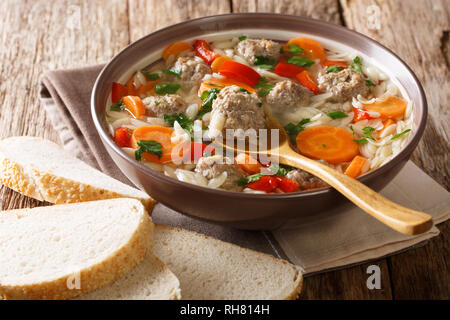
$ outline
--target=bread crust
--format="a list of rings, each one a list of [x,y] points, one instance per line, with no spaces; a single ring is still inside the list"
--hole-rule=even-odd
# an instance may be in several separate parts
[[[1,159],[0,164],[0,182],[6,186],[22,194],[36,199],[42,201],[47,201],[51,203],[60,204],[74,203],[98,200],[103,200],[117,198],[123,198],[124,196],[118,193],[109,190],[101,189],[69,179],[57,176],[47,172],[43,172],[33,168],[30,169],[28,173],[21,165],[10,160],[0,154]],[[144,206],[151,215],[155,202],[150,196],[146,198],[137,198]]]
[[[19,285],[0,285],[0,295],[5,299],[11,299],[15,300],[26,299],[57,300],[64,299],[68,299],[90,292],[116,280],[122,275],[128,272],[144,259],[145,254],[151,251],[152,247],[153,229],[153,224],[148,214],[142,215],[142,220],[138,227],[133,234],[129,242],[108,258],[101,262],[83,270],[79,270],[80,282],[80,289],[69,289],[67,284],[74,274],[69,274],[54,280],[44,282]]]

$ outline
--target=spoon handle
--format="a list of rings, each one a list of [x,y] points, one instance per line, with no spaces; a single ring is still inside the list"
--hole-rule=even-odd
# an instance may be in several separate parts
[[[285,164],[302,169],[316,176],[326,182],[337,190],[360,208],[391,228],[399,232],[410,235],[414,235],[422,233],[430,229],[433,224],[432,217],[428,214],[410,209],[402,206],[391,201],[374,191],[357,180],[335,170],[318,162],[305,157],[288,148],[283,148],[279,154],[279,159],[280,163]]]

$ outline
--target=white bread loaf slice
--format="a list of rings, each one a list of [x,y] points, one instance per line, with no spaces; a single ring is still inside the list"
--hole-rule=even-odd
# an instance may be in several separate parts
[[[180,284],[178,278],[157,258],[151,254],[147,254],[143,261],[137,266],[114,282],[113,283],[82,296],[77,297],[77,299],[84,300],[178,300],[181,298],[180,291]]]
[[[16,191],[39,200],[58,204],[65,203],[71,203],[116,198],[134,198],[140,200],[150,213],[154,205],[154,201],[145,193],[114,179],[91,167],[82,161],[72,156],[58,145],[50,141],[36,137],[21,136],[7,138],[0,141],[0,182]]]
[[[296,299],[300,293],[302,282],[302,272],[300,268],[291,264],[284,260],[277,259],[269,255],[247,249],[193,232],[171,227],[156,224],[154,230],[153,253],[165,263],[177,276],[181,285],[181,292],[183,299],[192,300],[209,300],[216,299],[221,300],[262,299]]]
[[[0,213],[0,296],[7,299],[64,299],[87,293],[114,281],[137,265],[151,249],[152,244],[153,224],[147,212],[141,202],[135,199],[112,199],[107,200],[6,211]]]

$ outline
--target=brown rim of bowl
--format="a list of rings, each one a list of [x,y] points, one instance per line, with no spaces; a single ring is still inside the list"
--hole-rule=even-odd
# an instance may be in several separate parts
[[[332,29],[341,33],[345,33],[382,49],[394,57],[407,70],[417,86],[419,90],[420,99],[419,104],[422,104],[418,126],[409,142],[403,150],[387,163],[376,169],[365,174],[357,179],[362,182],[383,174],[388,171],[396,163],[410,155],[416,147],[422,135],[426,125],[428,109],[425,94],[422,85],[410,67],[397,55],[389,49],[376,41],[362,34],[339,25],[311,18],[284,14],[260,13],[233,13],[229,14],[225,14],[202,17],[185,21],[165,27],[149,34],[137,40],[126,47],[113,57],[104,67],[97,78],[94,85],[91,96],[91,111],[93,120],[100,137],[119,155],[131,164],[138,167],[140,170],[154,178],[173,185],[183,185],[188,188],[192,188],[202,192],[214,193],[219,195],[250,199],[277,198],[275,199],[292,198],[328,193],[334,190],[332,187],[328,187],[292,193],[276,194],[258,194],[230,191],[208,188],[177,180],[150,168],[132,158],[117,146],[109,135],[104,129],[98,116],[97,111],[95,98],[97,94],[99,84],[112,62],[118,59],[127,51],[137,44],[156,34],[162,33],[173,28],[179,27],[192,22],[205,20],[207,21],[221,18],[234,17],[262,17],[287,18],[302,21],[309,21],[317,25]]]

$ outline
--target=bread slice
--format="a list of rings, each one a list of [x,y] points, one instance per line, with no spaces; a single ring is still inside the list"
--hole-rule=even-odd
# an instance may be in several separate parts
[[[151,249],[152,244],[153,224],[141,202],[135,199],[113,199],[107,200],[6,211],[0,213],[0,296],[9,299],[64,299],[90,292],[117,279],[137,265]]]
[[[133,188],[110,177],[91,167],[68,153],[58,145],[50,141],[35,137],[20,136],[7,138],[0,141],[0,182],[16,191],[39,200],[58,204],[65,203],[74,203],[87,201],[126,197],[140,200],[151,213],[154,202],[147,194],[137,189]]]
[[[205,300],[216,299],[220,300],[261,299],[296,299],[300,293],[302,281],[302,273],[300,268],[283,260],[277,259],[269,255],[257,252],[186,230],[155,224],[153,246],[153,253],[165,263],[177,276],[180,281],[182,298],[190,300]]]
[[[151,254],[147,254],[143,261],[140,264],[113,283],[77,298],[81,300],[178,300],[181,298],[180,291],[180,284],[178,278],[157,258]]]

